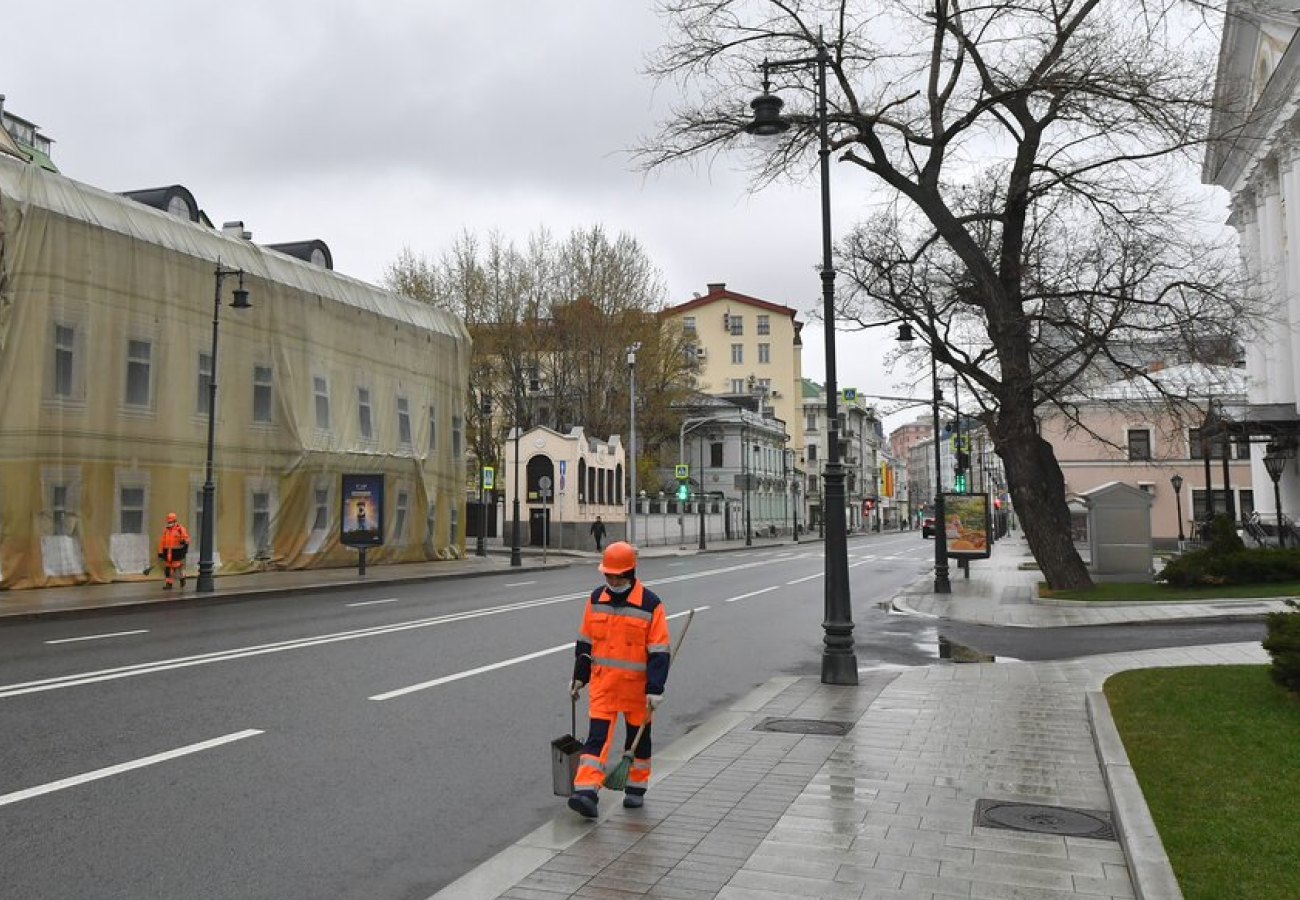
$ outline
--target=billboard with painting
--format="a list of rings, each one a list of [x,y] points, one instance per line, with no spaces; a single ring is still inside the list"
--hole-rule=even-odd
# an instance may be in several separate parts
[[[988,539],[991,527],[988,497],[982,494],[944,493],[945,508],[944,523],[948,557],[958,559],[973,559],[988,558],[991,552]]]

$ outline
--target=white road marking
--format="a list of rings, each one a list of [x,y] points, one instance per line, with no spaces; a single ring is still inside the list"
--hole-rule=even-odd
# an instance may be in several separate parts
[[[348,607],[359,607],[364,606],[399,602],[400,598],[389,598],[377,600],[356,602],[345,604]]]
[[[372,627],[189,656],[128,665],[0,686],[0,699],[160,672],[324,645],[402,632],[577,600],[585,600],[590,594],[589,590],[577,593],[514,602],[480,610],[438,616]],[[771,564],[772,560],[760,560],[648,581],[646,585],[659,585],[727,574]]]
[[[786,583],[786,586],[790,586],[814,579],[822,577],[824,573],[819,572],[812,575],[806,576]]]
[[[382,701],[438,686],[487,672],[535,659],[565,650],[572,651],[575,643],[571,641],[565,644],[510,659],[464,671],[407,687],[372,696],[368,699]]]
[[[731,598],[726,599],[724,602],[730,603],[767,593],[778,589],[777,586],[771,586],[766,588],[754,591]]]
[[[38,786],[0,796],[0,807],[144,767],[217,747],[263,733],[259,730],[250,729],[242,731],[135,760]]]
[[[44,641],[45,644],[51,645],[94,640],[149,633],[147,629],[84,636]]]
[[[368,699],[379,701],[383,701],[439,686],[481,674],[539,658],[559,652],[573,649],[575,643],[571,641],[565,644],[467,670],[373,696]],[[689,614],[692,610],[688,610],[666,616],[669,621]],[[710,607],[697,607],[695,611],[705,610]],[[755,593],[762,593],[776,588],[769,588]]]
[[[533,585],[537,581],[528,581],[524,582],[508,583],[504,587],[517,587]]]

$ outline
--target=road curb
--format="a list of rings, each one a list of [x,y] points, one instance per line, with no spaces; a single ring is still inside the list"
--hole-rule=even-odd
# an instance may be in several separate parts
[[[1118,836],[1129,863],[1137,900],[1183,900],[1183,895],[1111,714],[1104,692],[1097,691],[1086,694],[1087,711],[1113,812]]]
[[[453,579],[478,578],[520,572],[550,571],[571,568],[575,563],[564,562],[518,568],[430,573],[416,575],[388,577],[377,580],[354,578],[350,580],[277,587],[254,588],[225,592],[220,591],[220,580],[216,581],[219,589],[211,594],[184,593],[125,600],[117,602],[49,610],[28,610],[0,611],[0,628],[8,621],[28,621],[37,619],[68,618],[106,613],[125,613],[150,608],[166,608],[176,604],[190,604],[200,600],[209,603],[231,603],[251,600],[270,599],[308,593],[333,593],[362,588],[381,588],[388,585],[405,585]]]

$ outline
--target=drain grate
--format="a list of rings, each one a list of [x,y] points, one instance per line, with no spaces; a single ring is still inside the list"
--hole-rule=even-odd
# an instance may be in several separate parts
[[[1114,827],[1109,814],[1103,811],[1034,804],[1014,803],[980,798],[976,803],[975,826],[1043,834],[1091,838],[1103,840],[1116,840]]]
[[[755,726],[754,730],[760,730],[783,733],[835,736],[844,736],[853,727],[852,723],[846,722],[810,719],[784,718],[770,717]]]

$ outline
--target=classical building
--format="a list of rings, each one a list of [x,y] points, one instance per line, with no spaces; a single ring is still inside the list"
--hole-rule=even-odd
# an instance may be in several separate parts
[[[1296,460],[1300,434],[1297,400],[1300,396],[1300,94],[1300,22],[1293,3],[1280,0],[1230,1],[1219,55],[1209,147],[1202,170],[1202,180],[1227,190],[1232,208],[1228,222],[1239,232],[1242,259],[1249,275],[1272,307],[1264,325],[1246,339],[1247,402],[1219,405],[1207,424],[1209,436],[1226,435],[1238,445],[1249,442],[1252,484],[1271,485],[1264,457],[1281,458],[1279,489],[1284,512],[1300,512],[1300,473]],[[1272,490],[1254,490],[1253,504],[1267,520],[1276,514]]]
[[[175,511],[192,531],[191,568],[197,563],[212,385],[220,372],[215,414],[215,545],[222,574],[257,569],[355,564],[356,553],[340,543],[343,474],[367,474],[383,485],[383,546],[370,551],[373,562],[451,557],[463,553],[464,413],[470,345],[463,323],[455,316],[336,273],[320,241],[259,247],[238,222],[221,231],[208,226],[188,190],[160,189],[135,197],[104,192],[4,153],[0,157],[0,413],[0,587],[13,588],[142,578],[167,512]],[[228,306],[236,287],[247,290],[251,309]],[[222,301],[218,342],[214,337],[214,301]]]

